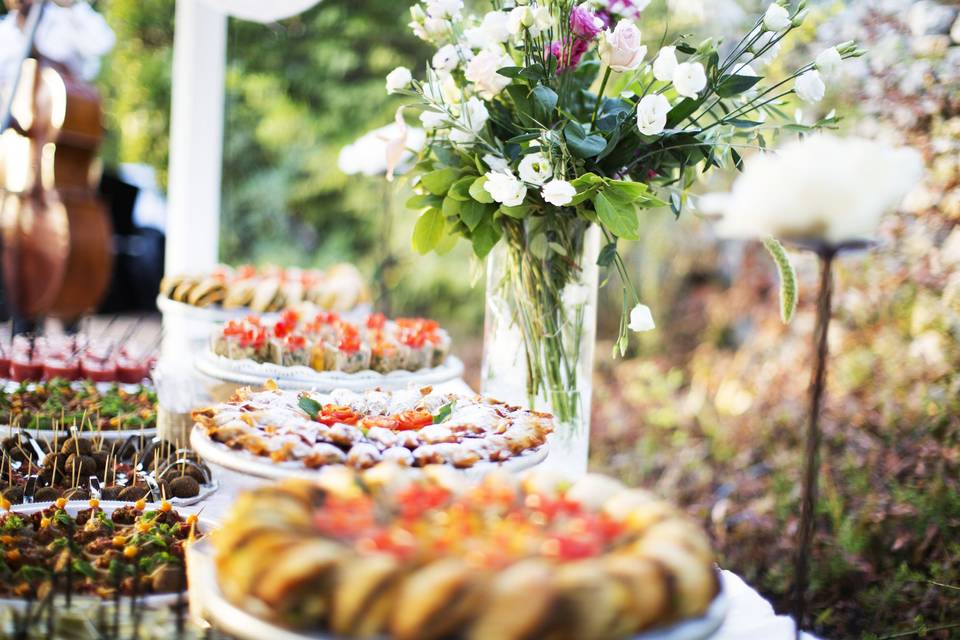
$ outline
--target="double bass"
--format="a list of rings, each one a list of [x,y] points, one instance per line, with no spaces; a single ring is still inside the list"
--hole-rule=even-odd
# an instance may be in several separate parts
[[[70,322],[97,305],[109,283],[112,266],[112,232],[107,211],[94,186],[99,182],[96,154],[104,135],[100,97],[96,89],[70,72],[67,67],[38,53],[33,41],[48,0],[7,0],[8,8],[18,10],[26,37],[22,64],[0,118],[0,241],[0,262],[7,302],[16,317],[32,321],[51,314]]]

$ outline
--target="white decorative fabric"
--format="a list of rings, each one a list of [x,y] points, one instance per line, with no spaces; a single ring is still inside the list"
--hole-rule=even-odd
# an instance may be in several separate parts
[[[246,20],[264,23],[268,23],[297,15],[318,4],[319,0],[202,0],[227,15]],[[200,0],[178,0],[182,1],[202,1]]]
[[[710,640],[794,640],[796,631],[793,619],[788,616],[776,614],[771,604],[738,576],[730,571],[722,570],[723,588],[728,595],[730,606],[724,623]],[[802,640],[818,640],[812,635],[805,632],[801,635]]]
[[[93,79],[99,71],[101,58],[111,50],[115,43],[115,35],[103,17],[86,2],[78,2],[69,7],[62,7],[53,3],[48,3],[37,31],[35,45],[40,54],[65,65],[75,74],[87,80]],[[0,19],[0,86],[4,85],[12,78],[24,46],[26,36],[17,25],[18,12],[10,12]]]

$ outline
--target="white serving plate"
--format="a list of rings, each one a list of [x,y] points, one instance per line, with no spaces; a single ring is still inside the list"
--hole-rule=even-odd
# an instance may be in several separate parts
[[[208,541],[202,540],[190,548],[189,573],[191,611],[198,614],[215,627],[244,640],[260,640],[267,638],[274,640],[345,640],[320,632],[296,632],[265,621],[228,602],[221,592],[217,579],[212,548]],[[631,640],[707,640],[720,628],[729,608],[729,600],[722,589],[703,616],[678,623],[669,627],[653,630],[634,636]]]
[[[143,596],[137,601],[150,608],[157,608],[171,606],[177,603],[178,594],[156,594]],[[18,514],[29,515],[39,512],[53,505],[52,501],[22,505],[16,505],[11,508],[11,512]],[[64,509],[74,518],[79,511],[89,508],[88,501],[69,501]],[[0,598],[0,607],[10,607],[20,610],[24,609],[27,604],[24,599]],[[101,501],[99,506],[109,515],[118,508],[130,505],[132,503],[113,501]],[[198,522],[199,527],[206,535],[218,528],[216,524],[201,517]],[[83,595],[74,595],[73,600],[79,603],[111,602],[110,601]],[[187,515],[200,513],[203,509],[185,508],[181,505],[174,505],[178,512]],[[121,603],[129,603],[129,596],[121,597]],[[148,510],[151,505],[156,503],[148,503]]]
[[[88,437],[97,437],[107,441],[123,441],[132,436],[141,437],[145,440],[149,440],[157,435],[157,427],[148,428],[146,429],[122,430],[78,430],[78,435]],[[62,439],[70,434],[69,429],[61,429],[56,432],[52,430],[33,429],[26,426],[15,427],[10,425],[0,425],[0,438],[8,437],[22,431],[38,440],[51,441],[56,437]]]
[[[306,366],[287,367],[269,363],[259,363],[249,359],[237,360],[216,355],[208,347],[196,357],[195,366],[200,373],[218,380],[235,384],[261,386],[268,380],[274,380],[279,388],[290,390],[315,390],[321,392],[328,392],[338,389],[348,389],[354,391],[364,391],[376,388],[387,390],[405,389],[412,384],[423,386],[440,384],[461,378],[464,371],[464,365],[458,358],[450,355],[442,365],[417,371],[393,371],[385,374],[369,370],[353,373],[334,371],[319,372]]]
[[[219,468],[247,476],[251,476],[265,480],[302,479],[309,481],[316,480],[323,467],[316,469],[308,469],[298,462],[275,462],[242,450],[236,450],[212,440],[201,426],[195,425],[191,433],[190,443],[195,452],[215,471]],[[549,445],[545,444],[538,448],[500,463],[490,462],[480,462],[471,467],[459,471],[470,477],[481,477],[491,471],[499,469],[514,472],[520,472],[531,468],[539,464],[547,457]]]
[[[247,308],[225,309],[219,305],[213,305],[206,307],[200,307],[176,301],[162,295],[158,295],[156,301],[157,308],[166,316],[171,316],[215,324],[224,323],[230,320],[242,318],[250,314],[254,314],[264,318],[279,318],[281,312],[257,312]],[[344,318],[359,317],[370,312],[371,308],[369,304],[362,304],[347,311],[338,311]]]

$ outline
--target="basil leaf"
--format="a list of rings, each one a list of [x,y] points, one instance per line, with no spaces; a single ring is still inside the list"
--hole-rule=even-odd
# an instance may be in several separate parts
[[[453,403],[449,403],[439,408],[436,414],[433,415],[433,424],[437,424],[444,421],[451,415],[453,407]]]
[[[315,400],[307,396],[300,396],[298,399],[298,406],[308,414],[312,419],[316,419],[322,409],[322,405]]]

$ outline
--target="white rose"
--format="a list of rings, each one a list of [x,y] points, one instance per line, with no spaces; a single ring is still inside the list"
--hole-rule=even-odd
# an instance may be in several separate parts
[[[668,99],[664,96],[660,94],[650,94],[642,98],[638,104],[637,109],[637,125],[640,132],[645,135],[655,135],[660,133],[664,130],[667,120],[667,115],[671,107]]]
[[[630,311],[630,321],[628,327],[631,331],[638,332],[645,332],[655,329],[655,325],[651,311],[648,306],[642,304],[638,304]]]
[[[880,142],[857,138],[841,138],[821,133],[784,145],[775,153],[756,154],[747,159],[744,170],[726,197],[700,200],[701,210],[722,215],[718,230],[722,236],[818,240],[836,244],[873,238],[884,213],[895,208],[918,182],[923,173],[922,159],[916,151],[908,148],[892,148]]]
[[[509,164],[506,159],[490,154],[485,154],[481,159],[489,168],[491,170],[495,172],[509,172]]]
[[[426,130],[433,130],[441,127],[445,125],[447,121],[446,114],[434,111],[424,110],[419,117],[421,123]]]
[[[524,201],[527,189],[523,182],[511,173],[507,172],[489,172],[486,174],[487,179],[484,184],[484,188],[495,201],[507,206],[518,206]]]
[[[785,7],[775,3],[769,6],[763,18],[763,24],[766,29],[770,31],[777,32],[783,31],[791,26],[791,19],[789,13]]]
[[[511,82],[510,78],[500,75],[497,71],[502,68],[513,65],[513,61],[508,54],[501,49],[497,50],[484,50],[477,54],[468,64],[465,71],[465,76],[467,80],[475,83],[479,93],[484,99],[491,99],[502,91]]]
[[[613,31],[607,30],[601,34],[598,49],[600,60],[614,71],[621,72],[637,69],[646,54],[647,48],[641,44],[641,33],[634,23],[628,20],[620,20]]]
[[[676,47],[672,46],[666,46],[661,48],[653,64],[653,71],[654,77],[658,80],[666,82],[672,81],[673,75],[678,63],[676,55]]]
[[[450,132],[450,139],[455,142],[463,144],[472,142],[483,129],[489,117],[488,111],[482,101],[475,97],[471,97],[466,103],[461,106],[461,112],[457,120],[457,126]]]
[[[698,62],[691,63],[686,62],[678,64],[674,72],[673,79],[673,84],[678,94],[685,97],[694,98],[706,87],[707,81],[704,68],[702,64]]]
[[[464,5],[463,0],[426,0],[427,13],[431,18],[450,19],[459,18]]]
[[[842,58],[836,47],[830,47],[818,54],[815,60],[815,64],[818,71],[825,75],[829,76],[835,74],[839,69],[842,63]]]
[[[576,188],[568,182],[560,179],[554,179],[542,186],[541,195],[545,201],[555,206],[565,206],[569,204],[576,194]]]
[[[541,153],[534,153],[524,156],[521,160],[518,167],[520,177],[524,182],[540,186],[547,182],[553,176],[553,170],[547,159]]]
[[[462,58],[470,58],[470,52],[456,45],[448,44],[439,49],[434,55],[432,59],[432,67],[437,71],[441,73],[448,73],[457,68]]]
[[[825,92],[825,85],[818,71],[814,70],[809,70],[795,79],[794,88],[797,95],[804,101],[810,103],[816,103],[823,99]]]
[[[398,66],[389,73],[386,77],[386,89],[389,94],[405,89],[409,86],[412,80],[412,75],[409,69],[403,66]]]

